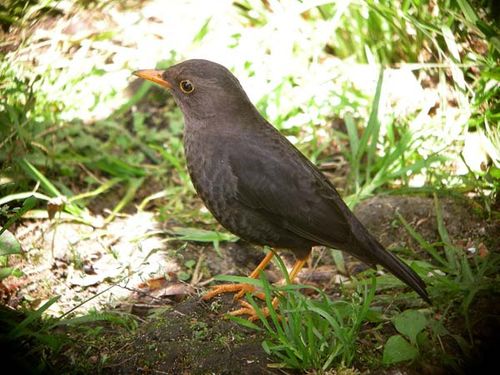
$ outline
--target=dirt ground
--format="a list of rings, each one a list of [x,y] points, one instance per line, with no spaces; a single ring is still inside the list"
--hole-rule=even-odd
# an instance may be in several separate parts
[[[294,374],[290,370],[273,368],[274,359],[268,357],[260,345],[263,337],[224,318],[224,314],[237,306],[228,295],[209,303],[201,301],[199,297],[215,274],[246,275],[261,259],[263,251],[243,242],[221,243],[219,256],[210,244],[191,244],[176,253],[169,250],[179,246],[181,241],[165,242],[165,237],[147,212],[120,218],[110,224],[105,232],[94,228],[90,233],[83,224],[59,223],[57,229],[47,222],[36,220],[23,222],[15,231],[25,250],[30,249],[30,261],[21,261],[18,265],[27,275],[11,284],[15,291],[7,303],[11,305],[28,297],[42,303],[46,297],[58,294],[62,297],[51,308],[53,315],[78,306],[84,300],[79,312],[95,309],[127,312],[137,316],[140,323],[135,331],[131,332],[109,323],[90,323],[88,328],[99,329],[99,335],[89,336],[74,328],[61,329],[72,340],[57,357],[47,360],[61,373],[92,373],[96,371],[113,374],[264,374],[269,373]],[[423,252],[395,217],[396,210],[430,243],[438,240],[433,198],[414,196],[384,196],[370,199],[359,205],[355,211],[361,220],[389,250],[407,245],[416,251],[414,258],[425,257]],[[446,198],[440,200],[447,229],[453,242],[466,249],[482,249],[490,252],[498,248],[498,228],[476,215],[471,204]],[[314,250],[313,267],[304,269],[299,276],[299,281],[329,288],[328,293],[334,297],[338,291],[338,281],[348,282],[348,277],[337,272],[327,251],[319,248]],[[493,309],[498,309],[498,295],[476,300],[474,322],[474,341],[479,349],[492,344],[498,339],[493,334],[499,326]],[[428,367],[418,363],[410,368],[397,368],[398,373],[443,373],[438,363]],[[366,267],[348,257],[347,268],[354,274]],[[275,266],[271,266],[265,273],[273,283],[282,279]],[[464,322],[454,322],[456,333],[464,334]],[[376,369],[354,364],[358,369],[377,373]],[[285,262],[289,265],[293,262],[293,257],[283,252]],[[186,282],[179,279],[182,272],[191,276]],[[62,250],[72,248],[71,252]]]

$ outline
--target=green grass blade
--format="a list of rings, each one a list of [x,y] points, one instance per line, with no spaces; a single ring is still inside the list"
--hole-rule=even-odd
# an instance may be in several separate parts
[[[88,198],[94,197],[103,193],[110,189],[117,184],[123,181],[123,179],[118,177],[116,177],[107,181],[100,186],[96,189],[95,190],[76,195],[68,199],[69,202],[72,202]]]
[[[42,187],[51,195],[55,197],[63,196],[57,188],[34,166],[27,160],[23,158],[18,160],[18,163],[21,167],[30,177],[39,182]],[[84,210],[72,203],[64,203],[64,209],[71,214],[78,217],[82,218],[84,215]]]
[[[459,264],[458,261],[458,250],[451,242],[443,220],[442,211],[436,194],[434,194],[434,199],[436,216],[438,231],[443,242],[444,246],[445,254],[447,262],[449,269],[455,273],[458,271]]]
[[[129,181],[126,193],[114,208],[109,216],[105,219],[104,223],[106,224],[110,223],[123,208],[133,200],[137,191],[143,183],[144,179],[142,178],[134,178],[129,180]]]
[[[423,249],[426,250],[429,255],[441,265],[447,267],[448,264],[446,260],[435,250],[433,246],[426,241],[419,233],[415,231],[402,215],[396,210],[396,215],[398,219],[403,225],[408,233],[412,236]]]
[[[63,195],[60,192],[41,172],[27,160],[23,158],[23,159],[18,160],[18,163],[23,170],[31,177],[36,181],[38,181],[41,185],[48,193],[54,197],[61,196]]]
[[[35,311],[32,312],[20,323],[9,333],[9,336],[13,338],[17,338],[25,334],[27,328],[29,324],[40,318],[45,311],[61,297],[55,296],[50,299],[43,305]]]
[[[36,202],[36,198],[32,196],[30,196],[23,202],[23,206],[13,215],[12,215],[2,227],[0,230],[0,237],[7,229],[25,213],[30,210],[35,206]]]
[[[384,71],[385,70],[381,69],[379,75],[377,83],[375,95],[373,101],[372,107],[366,130],[367,135],[366,142],[368,142],[368,137],[370,140],[370,144],[367,143],[367,158],[366,177],[366,181],[370,180],[371,171],[376,155],[378,140],[378,135],[379,137],[381,122],[380,124],[379,116],[381,93],[383,82]]]

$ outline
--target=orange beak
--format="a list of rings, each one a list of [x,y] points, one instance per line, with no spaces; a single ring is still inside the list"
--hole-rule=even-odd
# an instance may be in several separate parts
[[[163,71],[159,70],[151,69],[145,69],[147,70],[142,70],[134,71],[133,74],[141,78],[151,81],[169,89],[173,88],[172,87],[170,83],[164,79],[163,79],[162,75]]]

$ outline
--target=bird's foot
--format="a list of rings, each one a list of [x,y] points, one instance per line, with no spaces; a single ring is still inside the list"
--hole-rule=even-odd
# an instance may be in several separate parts
[[[265,300],[265,294],[261,292],[257,293],[255,293],[256,288],[252,285],[248,284],[248,288],[243,289],[238,292],[234,297],[234,300],[239,300],[247,293],[252,293],[253,296],[258,298],[262,300]]]
[[[246,301],[239,301],[242,307],[229,313],[229,315],[234,316],[244,315],[248,315],[248,321],[254,321],[260,319],[259,315],[251,304]],[[261,315],[262,315],[266,318],[269,316],[270,312],[268,307],[264,307],[261,311]],[[278,305],[278,299],[274,298],[272,302],[272,306],[274,311]],[[281,318],[278,316],[279,320]]]
[[[216,296],[225,293],[237,293],[234,297],[235,300],[239,300],[242,297],[247,293],[253,293],[257,289],[253,285],[245,283],[241,283],[237,284],[227,284],[219,285],[215,286],[201,298],[206,301],[211,299]],[[254,296],[260,299],[265,299],[264,294],[262,293],[254,293]]]

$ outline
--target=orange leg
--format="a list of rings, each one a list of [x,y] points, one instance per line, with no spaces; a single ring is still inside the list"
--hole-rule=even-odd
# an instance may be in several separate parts
[[[249,315],[248,320],[253,321],[258,319],[258,315],[256,314],[255,310],[251,304],[245,301],[239,301],[242,306],[240,309],[230,312],[230,315],[236,316],[239,315]],[[291,283],[293,283],[295,278],[304,266],[307,261],[308,257],[297,260],[289,274],[289,278]],[[277,308],[279,301],[277,297],[275,297],[272,302],[273,309]],[[263,314],[267,317],[269,314],[269,310],[267,307],[262,310]]]
[[[293,283],[295,278],[299,273],[306,263],[309,257],[308,255],[306,258],[297,260],[289,274],[289,278],[291,283]]]
[[[208,300],[220,294],[232,292],[238,292],[234,298],[239,299],[247,292],[252,292],[256,289],[253,285],[246,283],[240,283],[238,284],[227,284],[215,286],[208,292],[203,296],[203,300]],[[272,251],[269,251],[264,258],[259,264],[252,272],[249,276],[251,278],[257,279],[261,273],[273,258],[274,254]],[[257,297],[261,297],[259,294]]]

